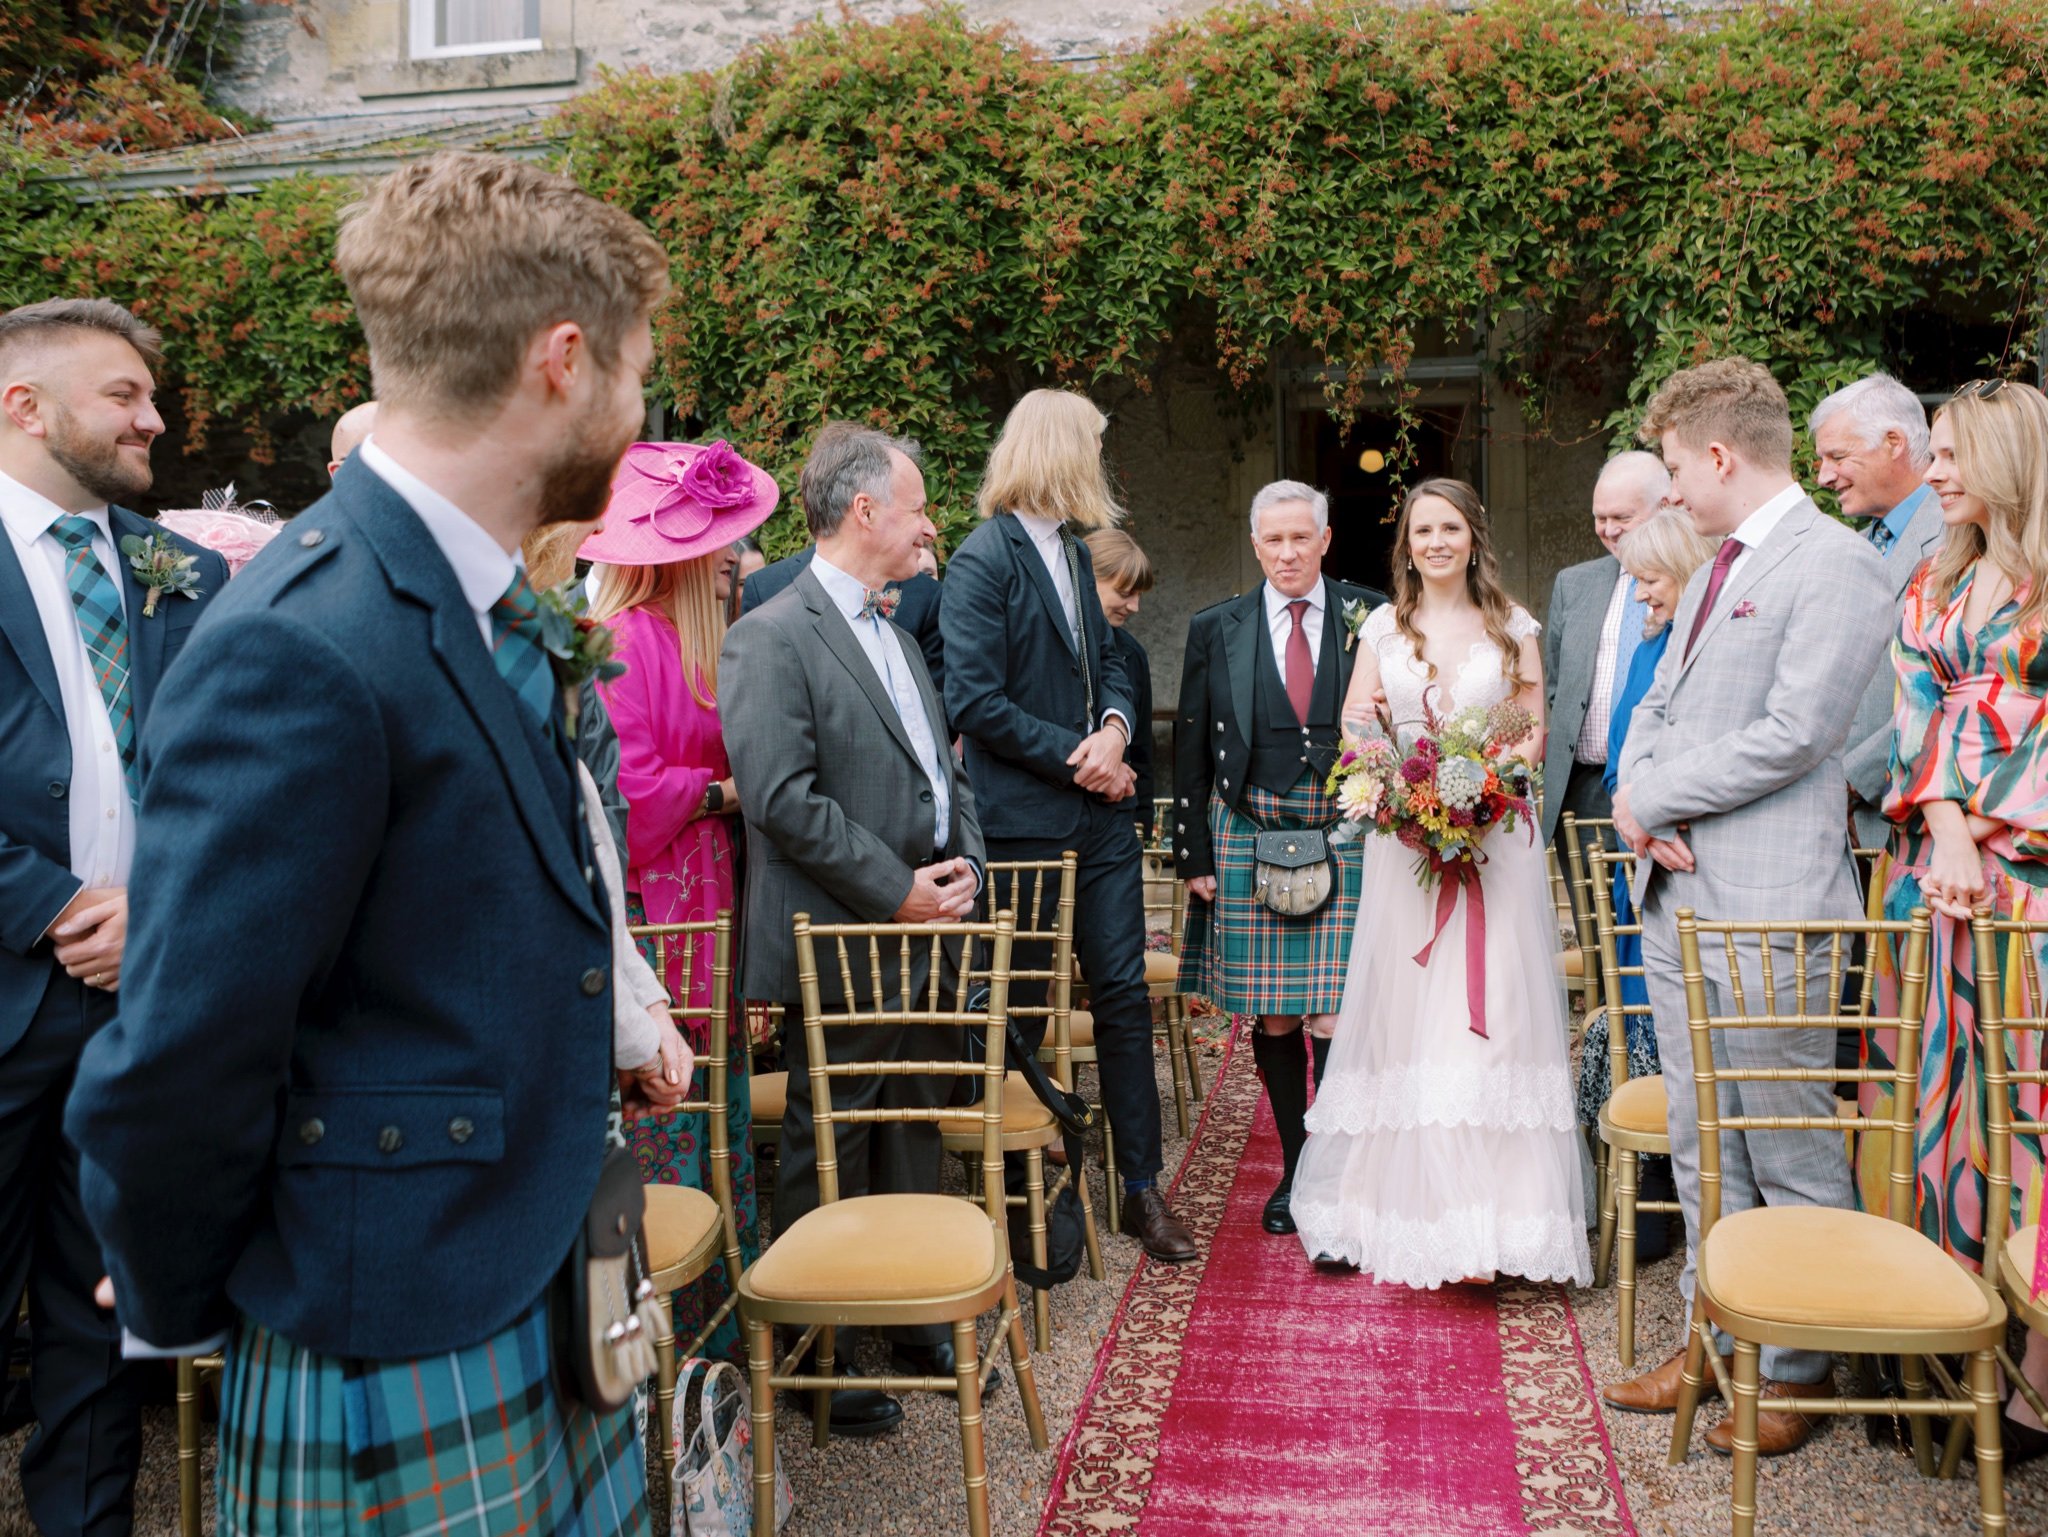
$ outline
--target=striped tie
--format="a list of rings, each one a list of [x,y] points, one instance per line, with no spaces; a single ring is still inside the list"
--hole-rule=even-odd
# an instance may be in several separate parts
[[[128,633],[120,593],[91,545],[96,528],[91,520],[78,514],[57,518],[50,531],[66,549],[66,581],[84,644],[90,657],[120,757],[131,802],[139,800],[139,773],[136,748],[136,726],[129,683]]]
[[[497,670],[534,716],[545,735],[553,731],[558,692],[549,656],[542,644],[539,599],[522,568],[490,611],[493,639],[493,657]]]

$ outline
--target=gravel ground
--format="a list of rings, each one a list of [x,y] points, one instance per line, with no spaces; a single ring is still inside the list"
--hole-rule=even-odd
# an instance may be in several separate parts
[[[778,1418],[781,1450],[799,1502],[785,1537],[954,1534],[966,1529],[955,1412],[951,1399],[913,1397],[899,1432],[870,1442],[836,1440],[822,1460],[811,1448],[806,1419],[788,1407]],[[1800,1454],[1764,1464],[1759,1492],[1760,1529],[1803,1537],[1914,1537],[1975,1531],[1975,1486],[1969,1477],[1947,1484],[1919,1479],[1908,1457],[1869,1447],[1860,1420],[1831,1422]],[[1030,1450],[1007,1357],[1003,1384],[985,1405],[992,1516],[998,1534],[1034,1532],[1060,1442],[1077,1411],[1097,1349],[1140,1253],[1133,1241],[1104,1233],[1105,1281],[1093,1283],[1084,1273],[1054,1294],[1054,1347],[1032,1359],[1052,1447],[1043,1455]],[[1645,1537],[1691,1537],[1728,1531],[1728,1464],[1697,1441],[1691,1458],[1679,1468],[1665,1465],[1670,1419],[1610,1413],[1608,1424],[1634,1520]],[[147,1414],[137,1537],[176,1537],[175,1426],[168,1407]],[[1662,1360],[1681,1338],[1676,1259],[1646,1267],[1639,1292],[1638,1363],[1644,1369]],[[1614,1350],[1615,1318],[1611,1291],[1580,1293],[1574,1299],[1594,1381],[1601,1385],[1624,1376]],[[2048,1462],[2015,1471],[2008,1479],[2008,1511],[2014,1537],[2048,1537]],[[31,1537],[15,1472],[22,1436],[0,1440],[0,1537]],[[1176,1167],[1185,1144],[1173,1135],[1170,1089],[1161,1057],[1169,1168]],[[1721,1415],[1711,1400],[1701,1416],[1699,1435]],[[1098,1170],[1095,1187],[1098,1215],[1103,1202]]]

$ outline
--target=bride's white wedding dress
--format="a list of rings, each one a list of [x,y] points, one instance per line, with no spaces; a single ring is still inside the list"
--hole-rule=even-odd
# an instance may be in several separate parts
[[[1291,1207],[1306,1252],[1354,1263],[1379,1281],[1423,1288],[1494,1273],[1588,1284],[1590,1273],[1562,984],[1555,968],[1558,938],[1542,847],[1520,826],[1488,835],[1479,875],[1485,903],[1486,1038],[1469,1029],[1466,941],[1470,895],[1462,893],[1425,966],[1413,959],[1433,935],[1438,893],[1417,885],[1414,854],[1389,837],[1366,833],[1359,916],[1325,1079],[1307,1119],[1310,1135],[1295,1177]],[[1482,638],[1455,675],[1432,680],[1396,625],[1391,603],[1370,614],[1360,634],[1377,655],[1390,715],[1404,743],[1422,719],[1425,690],[1439,717],[1509,698],[1498,647]],[[1510,631],[1519,640],[1538,631],[1537,621],[1517,607]]]

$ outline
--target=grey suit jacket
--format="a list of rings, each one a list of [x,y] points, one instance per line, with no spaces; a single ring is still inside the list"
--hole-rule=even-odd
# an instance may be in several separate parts
[[[739,990],[748,998],[795,1003],[799,997],[792,915],[806,911],[818,923],[889,922],[911,890],[915,868],[933,854],[932,790],[881,678],[814,574],[807,568],[782,592],[730,628],[720,658],[720,714],[749,844]],[[947,747],[952,733],[916,645],[905,648],[951,787],[951,829],[943,852],[985,864],[984,846],[967,777]],[[836,978],[821,976],[829,1003],[837,995]]]
[[[1590,705],[1601,629],[1621,568],[1610,554],[1560,570],[1555,580],[1543,630],[1547,733],[1544,765],[1546,780],[1541,809],[1541,835],[1546,844],[1554,839],[1576,745]],[[1623,680],[1617,675],[1611,685],[1618,690]]]
[[[1844,754],[1848,784],[1860,801],[1853,814],[1860,846],[1879,849],[1888,841],[1891,825],[1879,809],[1889,769],[1896,688],[1896,671],[1881,659],[1859,705]],[[1891,550],[1881,558],[1888,587],[1892,588],[1894,633],[1903,614],[1904,599],[1916,569],[1941,548],[1946,532],[1938,499],[1929,494]]]
[[[1712,571],[1703,565],[1688,584],[1674,619],[1672,639],[1648,694],[1632,716],[1618,781],[1627,790],[1632,813],[1653,836],[1669,837],[1682,822],[1698,868],[1692,886],[1701,917],[1722,919],[1851,918],[1860,910],[1848,841],[1842,750],[1854,716],[1894,626],[1884,564],[1869,544],[1802,499],[1729,579],[1688,659],[1685,647]],[[1659,868],[1644,858],[1635,876],[1639,906]]]

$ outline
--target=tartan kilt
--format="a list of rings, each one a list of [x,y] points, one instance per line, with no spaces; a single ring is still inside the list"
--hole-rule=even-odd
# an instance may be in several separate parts
[[[1305,774],[1284,795],[1245,785],[1237,810],[1212,796],[1207,810],[1218,891],[1205,927],[1192,921],[1182,955],[1178,988],[1204,997],[1225,1012],[1259,1015],[1334,1013],[1340,1005],[1358,907],[1362,866],[1362,839],[1332,851],[1337,875],[1336,887],[1324,908],[1305,918],[1292,918],[1273,912],[1255,898],[1254,840],[1258,832],[1331,827],[1341,816],[1335,802],[1314,774]]]
[[[395,1537],[431,1533],[467,1537],[606,1537],[647,1534],[646,1456],[633,1403],[605,1417],[561,1400],[553,1381],[545,1297],[512,1324],[479,1345],[423,1359],[382,1361],[354,1360],[316,1354],[245,1318],[239,1323],[226,1351],[219,1432],[218,1530],[222,1537]]]

